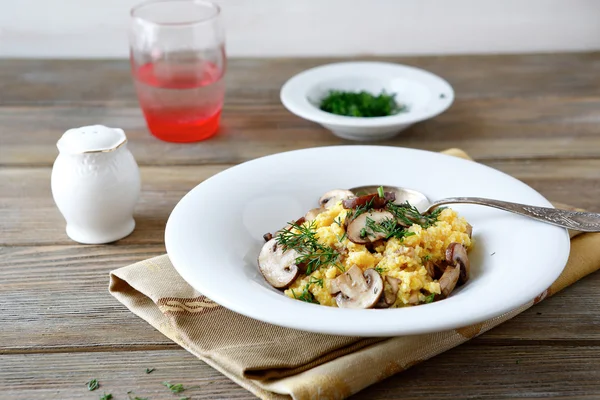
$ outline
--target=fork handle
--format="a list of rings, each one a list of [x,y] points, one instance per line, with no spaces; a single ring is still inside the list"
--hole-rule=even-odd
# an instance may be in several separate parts
[[[439,200],[433,203],[426,212],[429,212],[438,207],[445,204],[456,204],[461,203],[483,205],[526,216],[543,222],[577,231],[586,232],[600,232],[600,214],[587,212],[561,210],[553,208],[541,207],[477,197],[456,197]]]

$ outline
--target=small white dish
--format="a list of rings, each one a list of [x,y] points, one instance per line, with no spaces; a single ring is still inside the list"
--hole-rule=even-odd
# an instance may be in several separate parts
[[[418,189],[431,199],[459,196],[478,196],[548,207],[552,206],[544,197],[525,184],[501,172],[477,163],[437,153],[402,148],[375,146],[340,146],[293,151],[256,159],[226,170],[205,181],[189,192],[173,210],[166,227],[165,242],[170,259],[180,275],[197,290],[221,305],[246,316],[269,323],[300,330],[340,335],[379,336],[407,335],[446,330],[470,325],[501,315],[530,301],[549,287],[566,265],[570,246],[569,237],[565,229],[491,208],[473,205],[456,205],[452,206],[473,225],[474,248],[470,253],[471,279],[447,299],[419,306],[396,309],[343,309],[311,304],[289,298],[270,286],[259,272],[256,259],[264,242],[262,234],[277,230],[315,206],[320,195],[333,188],[348,188],[366,185],[389,185]],[[371,168],[352,168],[353,164],[377,164],[375,173]]]
[[[281,89],[280,96],[282,103],[290,112],[303,118],[320,124],[341,138],[360,141],[381,140],[392,137],[413,124],[433,117],[445,111],[454,101],[454,92],[451,86],[443,79],[427,71],[413,67],[398,64],[378,62],[345,62],[325,65],[313,68],[300,73],[288,80]],[[395,93],[397,103],[406,105],[407,109],[395,115],[382,117],[357,117],[341,116],[320,110],[319,104],[330,90],[357,91],[366,91],[374,95],[380,94],[382,90],[389,94]]]

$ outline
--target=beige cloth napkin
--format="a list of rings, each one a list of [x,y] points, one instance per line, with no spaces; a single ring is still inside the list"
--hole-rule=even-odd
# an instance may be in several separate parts
[[[568,286],[590,273],[600,268],[600,234],[580,234],[572,238],[570,258],[564,271],[554,284],[533,301],[505,315],[477,324],[454,330],[422,335],[387,338],[368,338],[333,336],[304,332],[271,325],[245,317],[225,309],[196,291],[178,275],[166,255],[153,258],[111,272],[109,292],[134,313],[145,320],[169,338],[246,389],[263,399],[343,399],[368,386],[465,342],[515,316],[538,302]],[[451,148],[444,153],[464,158],[469,158],[464,152]]]

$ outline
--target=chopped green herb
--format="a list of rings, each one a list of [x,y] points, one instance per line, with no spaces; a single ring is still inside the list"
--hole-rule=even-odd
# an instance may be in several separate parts
[[[147,398],[142,398],[137,396],[133,397],[132,396],[133,391],[128,391],[127,393],[129,400],[150,400]]]
[[[393,115],[407,110],[406,105],[399,105],[395,100],[395,94],[387,94],[384,90],[376,96],[365,91],[355,92],[350,92],[335,90],[331,90],[325,98],[321,100],[320,109],[333,114],[354,117],[379,117]]]
[[[98,383],[97,379],[91,379],[90,381],[86,382],[87,387],[89,391],[93,391],[99,388],[99,381]]]
[[[347,234],[345,231],[341,237],[336,235],[336,236],[338,240],[338,242],[342,243],[345,239],[347,235]]]
[[[179,393],[184,391],[185,389],[183,385],[184,384],[170,384],[170,383],[166,381],[162,383],[165,386],[173,393]]]
[[[314,295],[309,291],[310,285],[310,281],[309,283],[305,285],[301,294],[300,295],[296,295],[295,291],[293,289],[291,290],[293,295],[295,299],[303,301],[308,303],[319,304],[320,304],[314,297]]]
[[[149,374],[151,373],[156,369],[154,368],[146,368],[145,372],[147,373],[145,374]]]
[[[434,298],[435,298],[435,294],[431,293],[433,294],[431,294],[427,296],[426,297],[424,302],[426,303],[430,303],[433,302]]]
[[[323,279],[319,279],[312,277],[310,277],[309,281],[309,285],[311,284],[315,284],[323,288]]]
[[[99,400],[112,400],[113,398],[112,394],[106,394],[106,393],[102,396],[101,396]]]
[[[378,187],[377,192],[380,198],[384,198],[385,194],[384,191],[383,186],[379,186],[381,187]]]
[[[429,261],[431,259],[431,255],[429,254],[425,255],[422,259],[424,261]]]
[[[365,238],[367,235],[367,233],[366,228],[362,228],[360,231],[360,236],[361,238]]]
[[[375,269],[377,272],[381,274],[387,270],[386,268],[380,267],[375,267]]]
[[[293,222],[289,222],[289,227],[283,230],[277,237],[278,244],[282,246],[284,250],[292,249],[296,251],[300,254],[295,263],[306,265],[306,274],[309,275],[314,271],[326,265],[335,264],[340,257],[340,253],[334,249],[319,242],[316,235],[316,224],[314,220],[307,224],[299,225]]]
[[[359,206],[347,212],[347,221],[349,222],[355,219],[359,216],[367,211],[372,208],[375,197],[373,197],[366,203],[362,206]]]
[[[341,217],[339,216],[337,217],[334,219],[333,218],[333,223],[334,223],[341,227],[342,226],[341,223]]]
[[[385,208],[392,213],[403,224],[410,226],[413,224],[417,224],[424,228],[428,228],[436,223],[440,214],[446,207],[440,207],[428,214],[421,214],[414,205],[413,207],[408,201],[399,205],[392,203],[388,203]]]
[[[382,233],[385,235],[385,239],[388,239],[392,237],[395,237],[402,240],[405,237],[414,235],[414,232],[410,232],[406,230],[403,226],[398,224],[396,220],[392,218],[386,219],[378,223],[372,219],[367,217],[366,220],[366,226],[370,231],[372,233]]]

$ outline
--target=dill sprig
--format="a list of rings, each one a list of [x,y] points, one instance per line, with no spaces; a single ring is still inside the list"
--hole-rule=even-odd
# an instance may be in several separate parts
[[[366,237],[366,235],[372,234],[377,232],[385,234],[385,239],[388,239],[394,237],[399,239],[403,239],[405,237],[414,235],[416,233],[408,231],[393,218],[389,218],[385,219],[380,222],[376,222],[372,219],[367,217],[366,220],[366,228],[363,227],[365,235],[361,237]],[[371,231],[371,233],[368,232],[367,229]],[[361,236],[363,233],[361,229]]]
[[[367,202],[363,205],[349,210],[346,215],[346,219],[349,223],[350,222],[355,219],[362,214],[366,212],[372,208],[375,197],[373,197]]]
[[[292,294],[295,299],[310,303],[316,304],[320,304],[314,297],[314,295],[309,291],[310,285],[315,284],[323,288],[323,279],[319,279],[312,277],[310,277],[309,281],[304,287],[300,295],[296,295],[295,290],[291,289]]]
[[[282,246],[284,251],[291,249],[296,251],[300,254],[296,259],[296,264],[306,266],[306,275],[309,275],[316,270],[327,265],[336,265],[340,257],[340,253],[334,249],[319,242],[316,235],[316,224],[314,220],[307,224],[303,224],[299,225],[294,222],[289,222],[289,227],[283,230],[277,237],[277,243]]]
[[[179,393],[184,391],[185,390],[186,390],[183,385],[184,384],[172,384],[166,381],[162,383],[165,386],[173,393]]]
[[[91,379],[90,381],[86,382],[87,387],[89,391],[93,391],[97,389],[100,386],[98,380],[96,379]]]
[[[421,214],[416,207],[412,206],[407,200],[405,203],[399,205],[392,203],[388,203],[385,208],[392,213],[403,224],[410,226],[413,224],[417,224],[424,228],[428,228],[436,223],[440,214],[446,207],[442,207],[438,208],[428,214]]]
[[[148,398],[144,398],[136,396],[132,397],[132,395],[133,391],[128,391],[127,393],[129,400],[149,400]]]

